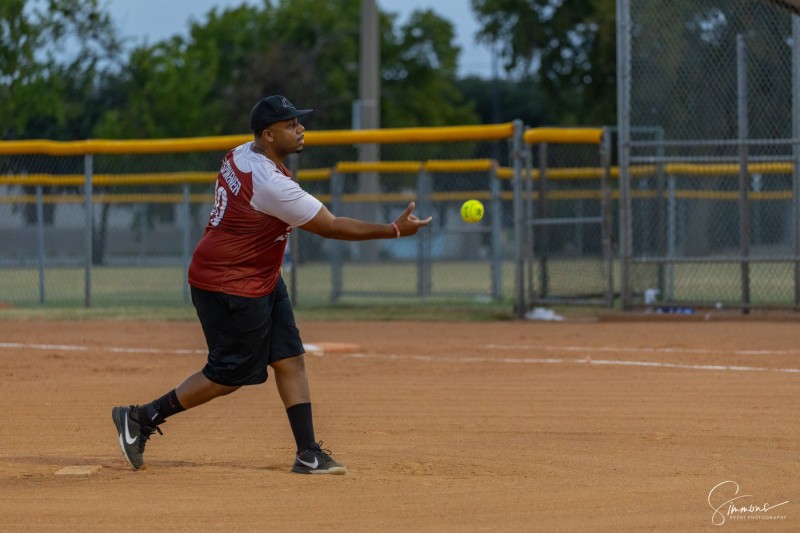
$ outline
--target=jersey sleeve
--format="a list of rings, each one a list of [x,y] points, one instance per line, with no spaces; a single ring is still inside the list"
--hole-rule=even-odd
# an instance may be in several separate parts
[[[295,181],[279,172],[273,171],[259,175],[253,174],[253,195],[251,199],[251,204],[253,208],[261,212],[279,219],[292,227],[298,227],[310,221],[321,209],[322,203],[316,198],[302,189]]]

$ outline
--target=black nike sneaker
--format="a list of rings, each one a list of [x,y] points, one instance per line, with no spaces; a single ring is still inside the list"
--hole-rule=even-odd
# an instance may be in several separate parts
[[[143,455],[147,441],[153,433],[157,431],[162,434],[161,430],[156,427],[142,426],[130,416],[131,411],[135,406],[128,407],[114,407],[112,410],[112,418],[118,432],[119,440],[119,444],[124,457],[135,470],[141,469],[144,465]]]
[[[295,473],[306,474],[327,474],[342,475],[347,473],[347,469],[332,458],[330,450],[325,450],[321,448],[322,440],[318,444],[314,442],[309,449],[297,454],[291,470]]]

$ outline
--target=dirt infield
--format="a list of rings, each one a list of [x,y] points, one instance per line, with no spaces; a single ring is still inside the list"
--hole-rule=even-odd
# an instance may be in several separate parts
[[[204,341],[196,323],[0,321],[0,531],[9,531],[465,531],[800,531],[800,324],[793,322],[586,322],[420,323],[414,322],[300,323],[305,343],[358,344],[357,349],[307,354],[318,437],[350,471],[347,476],[300,476],[290,473],[294,442],[273,382],[246,389],[170,419],[148,445],[145,470],[133,472],[122,459],[110,414],[112,405],[149,402],[202,366]],[[102,467],[92,473],[56,475],[63,467]]]

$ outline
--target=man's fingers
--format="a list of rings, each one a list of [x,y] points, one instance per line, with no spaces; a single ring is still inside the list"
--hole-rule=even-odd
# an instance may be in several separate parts
[[[415,202],[412,201],[396,221],[402,228],[405,222],[412,224],[413,228],[408,228],[411,230],[411,234],[415,234],[419,227],[426,226],[432,221],[432,215],[423,220],[422,220],[412,212],[415,208]]]
[[[407,218],[408,221],[413,222],[418,225],[427,225],[432,220],[432,216],[430,216],[426,219],[423,220],[418,217],[415,215],[409,215]]]

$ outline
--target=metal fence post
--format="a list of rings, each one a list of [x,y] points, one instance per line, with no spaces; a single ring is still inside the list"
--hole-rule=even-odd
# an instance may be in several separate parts
[[[501,198],[500,183],[497,173],[497,161],[493,160],[491,166],[489,175],[491,196],[491,206],[492,210],[491,223],[491,246],[492,254],[491,258],[492,298],[496,300],[500,299],[502,295],[502,204]]]
[[[624,311],[631,307],[631,280],[632,242],[631,227],[632,229],[629,167],[630,157],[630,101],[631,67],[630,39],[631,25],[630,0],[617,0],[617,121],[618,125],[619,207],[619,223],[621,304]]]
[[[749,313],[750,295],[750,270],[749,265],[750,245],[750,224],[748,194],[749,177],[748,166],[748,156],[749,148],[747,144],[748,134],[747,94],[746,47],[743,35],[739,34],[737,38],[737,103],[739,147],[739,202],[740,222],[741,288],[742,310],[745,314]]]
[[[513,199],[516,262],[515,273],[515,315],[521,319],[525,313],[524,259],[525,255],[524,247],[526,242],[524,233],[526,224],[523,197],[522,179],[523,153],[523,125],[521,120],[513,120],[513,136],[511,156],[513,167]]]
[[[419,296],[427,296],[431,294],[432,290],[432,260],[431,256],[432,242],[432,231],[423,231],[418,234],[417,243],[418,254],[417,269],[417,292]],[[431,211],[432,202],[431,201],[432,179],[431,174],[425,169],[423,164],[417,176],[417,211],[427,213]]]
[[[663,144],[664,138],[664,132],[663,128],[657,128],[654,135],[654,139],[658,144],[656,148],[656,170],[657,190],[656,211],[657,225],[656,236],[657,242],[655,249],[657,256],[663,257],[666,252],[667,225],[666,221],[667,211],[665,195],[665,164],[664,160],[665,152],[665,148]],[[657,281],[659,293],[663,298],[666,293],[665,276],[665,266],[663,262],[659,262],[657,266]],[[670,280],[674,279],[674,265],[671,265]],[[670,288],[670,294],[671,296],[673,287],[671,283]]]
[[[610,184],[611,148],[611,133],[604,129],[600,146],[602,172],[601,179],[601,235],[604,261],[605,281],[604,300],[606,307],[612,307],[614,299],[613,266],[614,257],[611,242],[612,225]]]
[[[336,240],[332,241],[331,262],[331,300],[334,304],[341,296],[343,289],[343,242]],[[330,181],[331,199],[331,209],[333,213],[341,213],[342,209],[344,186],[344,176],[335,169],[331,173]]]
[[[533,150],[531,146],[524,146],[523,149],[524,158],[523,177],[524,182],[523,193],[525,195],[523,203],[524,215],[523,214],[524,226],[524,233],[525,251],[524,260],[526,267],[526,277],[527,289],[526,296],[529,302],[534,301],[536,293],[534,279],[534,244],[535,238],[532,223],[534,215],[534,199],[533,184],[534,178],[532,164],[533,166]]]
[[[547,172],[548,145],[545,141],[538,144],[539,174],[539,195],[538,202],[537,217],[541,219],[546,219],[549,215],[547,200],[548,193]],[[549,252],[549,226],[542,224],[539,228],[539,236],[540,247],[539,252],[540,272],[540,284],[539,293],[540,297],[545,298],[549,297],[549,274],[548,270]]]
[[[677,212],[676,177],[671,173],[667,178],[667,226],[666,230],[667,266],[667,286],[664,298],[669,302],[673,302],[675,294],[675,261],[677,257]]]
[[[794,240],[793,246],[794,254],[794,303],[795,309],[800,308],[800,146],[797,141],[800,137],[800,17],[792,16],[792,51],[791,60],[792,82],[792,153],[793,166],[792,175],[792,205]]]
[[[93,254],[93,225],[94,221],[93,206],[93,158],[92,154],[84,154],[84,161],[85,170],[84,181],[84,197],[85,223],[84,242],[85,246],[84,277],[84,304],[87,308],[91,307],[91,285]]]
[[[42,184],[36,185],[36,217],[37,239],[37,253],[38,263],[39,285],[39,300],[42,305],[45,301],[45,246],[44,223],[43,196]]]

